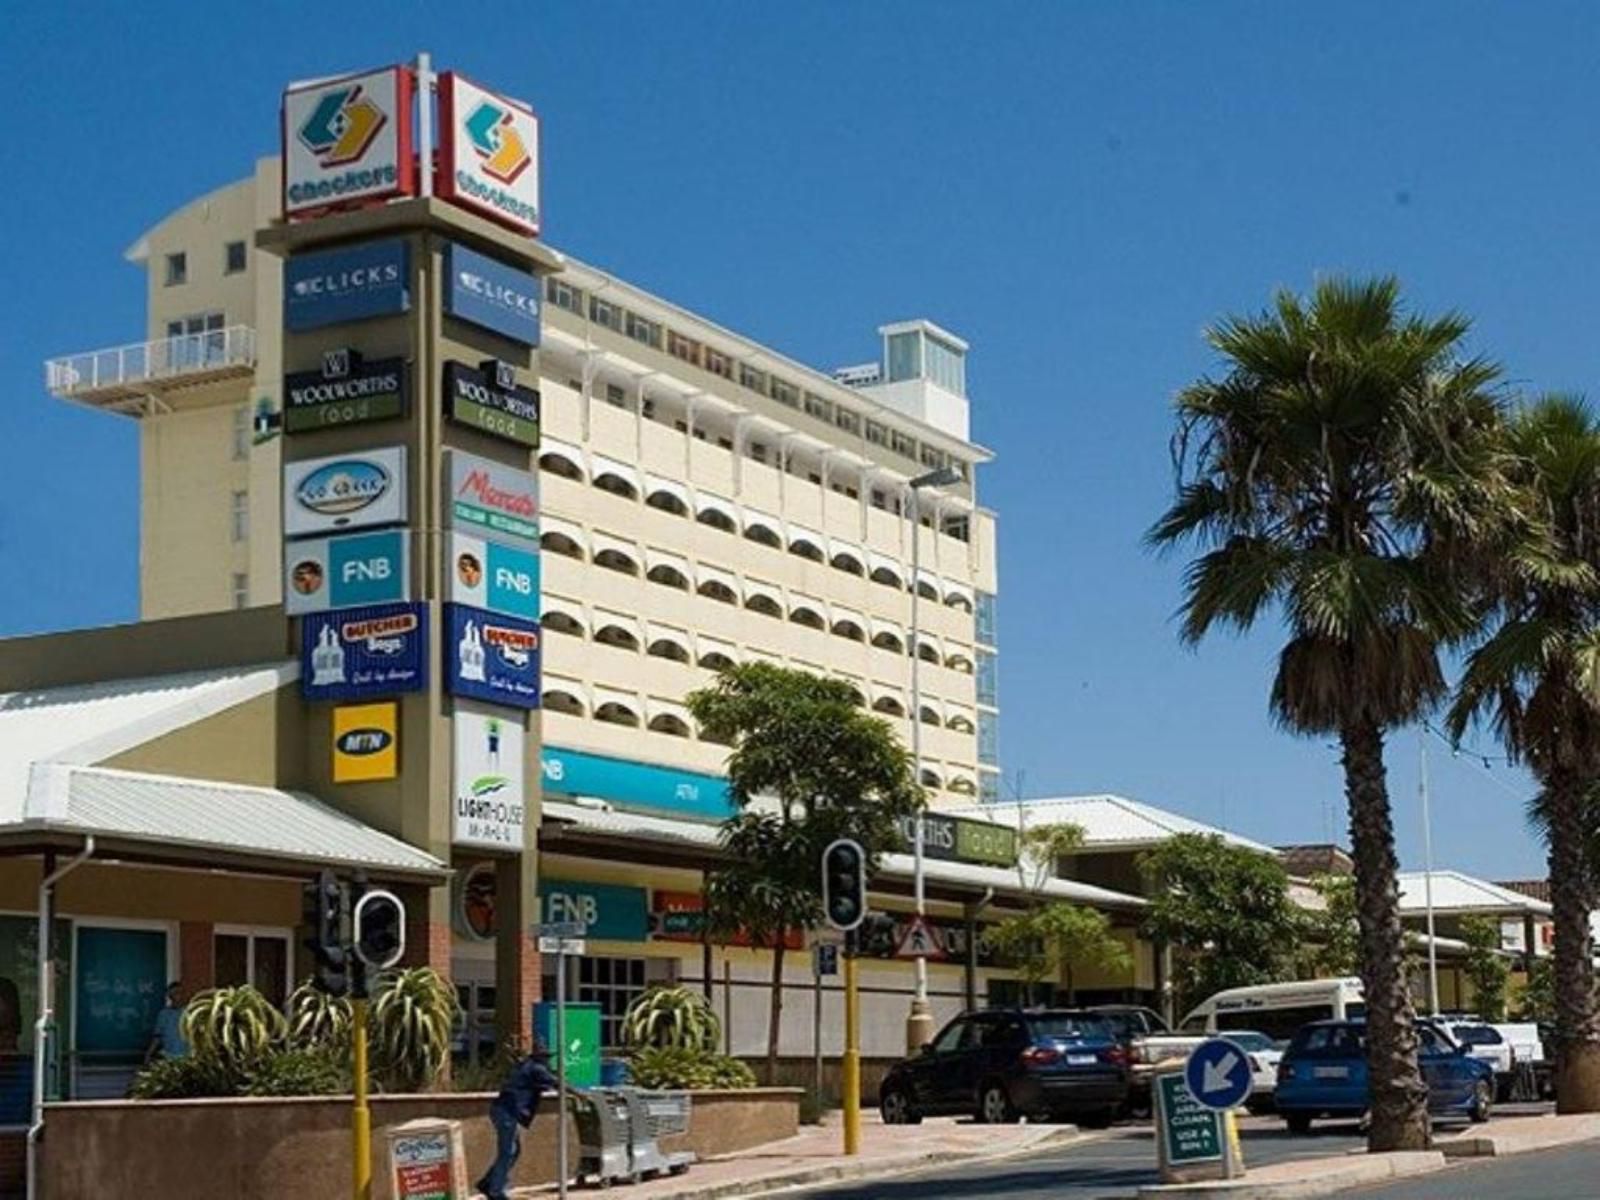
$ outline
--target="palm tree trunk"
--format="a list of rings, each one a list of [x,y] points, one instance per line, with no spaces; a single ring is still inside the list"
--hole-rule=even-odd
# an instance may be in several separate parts
[[[785,950],[784,935],[781,931],[774,941],[773,956],[773,969],[765,1075],[765,1086],[774,1087],[778,1085],[778,1064],[783,998],[783,971]]]
[[[1595,1002],[1590,920],[1591,889],[1586,854],[1585,790],[1581,781],[1565,770],[1552,771],[1546,787],[1548,806],[1548,862],[1554,912],[1554,973],[1555,979],[1558,1113],[1584,1113],[1600,1111],[1600,1021]]]
[[[1361,974],[1367,1008],[1367,1052],[1372,1102],[1368,1149],[1374,1152],[1427,1149],[1431,1139],[1425,1088],[1418,1064],[1418,1037],[1414,1025],[1414,1011],[1405,969],[1403,929],[1399,918],[1398,867],[1384,765],[1382,733],[1374,720],[1362,719],[1348,723],[1341,734],[1358,914]]]

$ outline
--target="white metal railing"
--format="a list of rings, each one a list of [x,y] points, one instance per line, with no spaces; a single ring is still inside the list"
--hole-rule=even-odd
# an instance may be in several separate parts
[[[256,361],[256,332],[251,326],[237,325],[226,328],[171,337],[46,360],[46,387],[53,395],[65,397],[233,367],[252,367]]]

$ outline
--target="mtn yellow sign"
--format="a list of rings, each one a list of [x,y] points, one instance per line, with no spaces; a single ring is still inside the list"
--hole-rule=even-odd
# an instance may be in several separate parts
[[[369,704],[340,706],[334,709],[332,730],[333,780],[337,783],[394,779],[398,773],[397,705],[393,701]]]

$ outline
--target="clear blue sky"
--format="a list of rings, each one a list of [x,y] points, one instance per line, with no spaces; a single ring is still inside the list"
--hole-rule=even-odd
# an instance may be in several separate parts
[[[1278,734],[1265,716],[1274,631],[1184,652],[1172,634],[1179,564],[1149,559],[1138,537],[1167,500],[1171,395],[1212,363],[1199,332],[1218,313],[1261,305],[1276,286],[1304,287],[1321,271],[1395,271],[1421,307],[1457,306],[1476,316],[1475,342],[1530,387],[1587,390],[1600,372],[1594,296],[1600,156],[1594,118],[1600,11],[1587,4],[700,3],[391,4],[346,11],[322,5],[10,5],[0,47],[8,169],[0,210],[9,245],[0,358],[0,635],[126,620],[136,615],[137,453],[132,423],[50,401],[41,387],[42,358],[142,337],[143,276],[119,257],[146,227],[194,195],[247,174],[254,156],[275,151],[278,95],[285,80],[390,62],[420,50],[534,102],[543,115],[546,229],[552,243],[823,368],[872,356],[877,323],[924,314],[969,338],[975,435],[999,454],[979,481],[983,501],[1001,512],[1002,756],[1028,795],[1113,790],[1276,842],[1345,837],[1339,770],[1327,746]],[[1524,778],[1436,750],[1437,861],[1492,876],[1542,873],[1542,855],[1521,822]],[[1414,733],[1392,743],[1390,775],[1404,861],[1420,866]]]

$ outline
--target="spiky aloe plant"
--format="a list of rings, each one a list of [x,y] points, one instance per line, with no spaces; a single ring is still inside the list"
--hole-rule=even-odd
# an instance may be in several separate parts
[[[217,1063],[234,1075],[242,1075],[272,1050],[281,1045],[287,1033],[287,1022],[284,1016],[260,991],[248,985],[207,990],[198,994],[187,1005],[181,1018],[181,1030],[195,1055]]]
[[[682,986],[659,986],[648,989],[637,998],[625,1013],[622,1030],[625,1043],[631,1048],[661,1047],[694,1050],[716,1050],[721,1038],[721,1024],[710,1004],[701,993]]]
[[[287,1000],[288,1040],[292,1046],[302,1049],[322,1049],[341,1059],[348,1051],[353,1017],[349,1000],[341,996],[331,996],[317,988],[308,978],[296,988]]]
[[[380,978],[373,992],[369,1038],[377,1074],[387,1089],[398,1091],[420,1091],[438,1079],[449,1059],[459,1004],[452,983],[428,966],[389,972]]]

